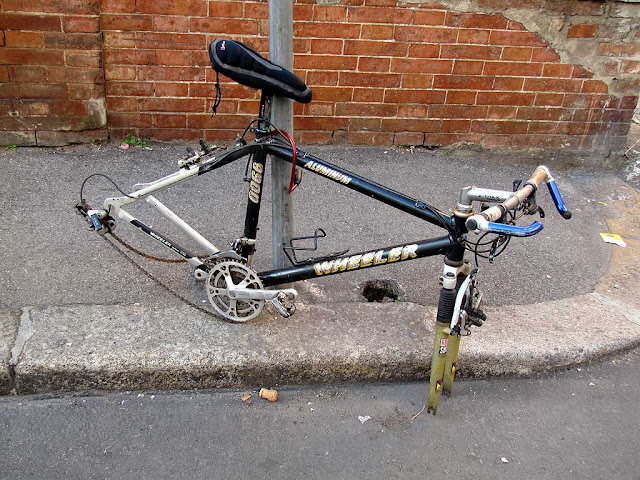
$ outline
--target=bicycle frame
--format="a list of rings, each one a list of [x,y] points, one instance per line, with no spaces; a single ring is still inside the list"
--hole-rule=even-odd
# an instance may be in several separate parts
[[[210,255],[220,254],[220,250],[158,200],[153,194],[187,179],[213,171],[241,158],[252,156],[250,181],[248,190],[243,242],[241,255],[250,261],[255,251],[257,228],[262,197],[262,184],[266,168],[267,154],[291,163],[293,159],[292,149],[258,137],[255,142],[236,148],[198,164],[191,165],[151,183],[137,185],[139,189],[126,196],[106,199],[104,207],[110,214],[118,216],[168,248],[195,267],[204,268],[204,262],[165,236],[131,215],[124,209],[127,205],[144,199]],[[443,236],[400,245],[387,246],[342,257],[267,271],[257,273],[265,287],[278,285],[318,277],[338,274],[360,269],[369,268],[436,255],[447,255],[452,261],[462,261],[461,255],[454,239],[448,234]],[[443,228],[441,221],[446,221],[460,236],[466,232],[461,221],[442,212],[435,213],[428,209],[425,203],[395,191],[298,149],[296,165],[308,171],[416,217]]]

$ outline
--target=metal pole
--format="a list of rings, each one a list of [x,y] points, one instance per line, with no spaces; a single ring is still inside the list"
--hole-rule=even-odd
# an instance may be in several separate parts
[[[287,260],[282,248],[293,235],[293,202],[291,197],[288,193],[291,166],[285,161],[272,157],[271,161],[272,181],[272,193],[273,263],[274,268],[282,268],[288,265]],[[269,40],[270,60],[291,71],[293,67],[293,0],[269,0]],[[293,100],[274,97],[271,112],[271,122],[278,127],[293,136]]]

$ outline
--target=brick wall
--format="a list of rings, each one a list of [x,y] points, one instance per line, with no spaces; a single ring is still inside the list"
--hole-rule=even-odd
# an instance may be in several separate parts
[[[0,18],[0,145],[57,145],[106,138],[106,113],[99,27],[99,1],[61,0],[2,0]]]
[[[295,134],[303,143],[399,144],[437,146],[466,141],[484,146],[547,147],[607,152],[622,148],[638,98],[640,35],[638,27],[640,4],[578,0],[446,0],[437,4],[385,0],[297,1],[294,6],[294,69],[314,91],[314,102],[295,106]],[[87,2],[76,0],[2,0],[0,66],[1,129],[7,135],[24,135],[25,142],[43,139],[44,132],[65,134],[68,141],[104,136],[104,124],[96,113],[105,98],[110,138],[119,139],[130,132],[140,137],[161,140],[206,138],[211,141],[233,139],[257,112],[258,98],[238,85],[222,80],[223,100],[215,117],[211,116],[214,76],[206,49],[209,42],[220,35],[244,41],[266,55],[268,48],[268,2],[184,0],[106,0]],[[107,88],[103,92],[102,66]]]

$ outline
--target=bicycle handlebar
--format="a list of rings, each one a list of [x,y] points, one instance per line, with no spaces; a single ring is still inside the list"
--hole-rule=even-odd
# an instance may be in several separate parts
[[[503,218],[507,211],[515,209],[528,199],[531,195],[535,193],[541,183],[546,182],[551,196],[558,211],[564,219],[571,219],[571,213],[566,207],[553,177],[546,166],[541,165],[537,167],[530,178],[523,187],[515,192],[506,200],[468,218],[465,223],[468,230],[473,231],[477,230],[487,232],[517,236],[529,236],[534,235],[543,229],[543,225],[537,221],[528,226],[522,227],[500,223],[495,223]]]

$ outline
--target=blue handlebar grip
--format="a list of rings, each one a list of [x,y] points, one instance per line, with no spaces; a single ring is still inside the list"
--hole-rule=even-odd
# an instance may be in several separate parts
[[[518,226],[491,222],[488,223],[488,228],[490,232],[495,233],[522,237],[526,237],[534,235],[540,232],[543,228],[543,224],[537,221],[530,225],[522,227]]]
[[[97,215],[93,214],[94,215],[90,215],[90,219],[95,231],[98,231],[102,229],[102,225]]]
[[[547,182],[547,185],[552,198],[559,213],[566,219],[570,219],[572,215],[570,211],[566,207],[560,193],[555,181],[552,180]]]

